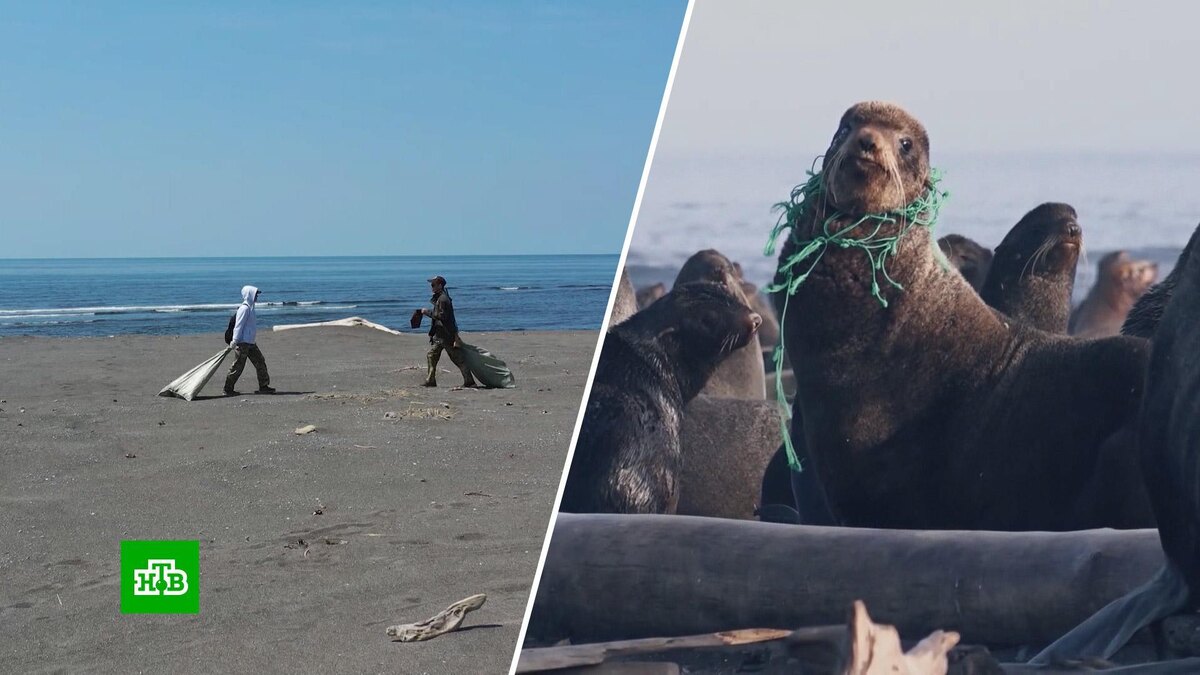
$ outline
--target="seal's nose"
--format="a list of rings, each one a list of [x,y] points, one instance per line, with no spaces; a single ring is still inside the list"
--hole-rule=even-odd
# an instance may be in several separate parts
[[[874,134],[864,130],[858,135],[858,142],[861,149],[868,152],[874,151],[877,147],[877,143]]]
[[[1082,230],[1078,223],[1073,221],[1068,224],[1066,228],[1066,232],[1069,237],[1078,237],[1082,235]]]
[[[762,323],[762,317],[757,313],[752,312],[749,316],[750,327],[751,333],[756,332]]]

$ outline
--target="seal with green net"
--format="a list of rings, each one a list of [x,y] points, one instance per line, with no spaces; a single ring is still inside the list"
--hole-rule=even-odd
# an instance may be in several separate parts
[[[902,238],[914,228],[932,229],[948,193],[940,189],[941,172],[931,168],[926,191],[902,209],[847,218],[847,214],[836,210],[825,217],[817,234],[808,240],[795,239],[795,251],[778,262],[777,277],[780,281],[768,285],[763,289],[770,294],[784,292],[785,296],[780,317],[780,338],[772,356],[777,374],[781,372],[784,359],[784,328],[789,300],[809,276],[830,247],[861,249],[871,270],[871,294],[886,308],[888,304],[882,293],[880,280],[900,290],[904,288],[888,274],[887,263],[895,253]],[[793,189],[788,200],[775,205],[774,209],[781,212],[764,250],[764,255],[775,256],[778,237],[789,230],[788,237],[795,237],[798,225],[806,221],[809,213],[825,191],[822,172],[816,169],[819,156],[808,171],[808,180]],[[787,404],[782,378],[776,376],[776,397],[781,409],[782,434],[790,467],[797,472],[802,469],[790,433],[791,411]],[[900,224],[900,229],[893,234],[883,234],[884,226]],[[934,248],[943,265],[948,264],[935,243]]]

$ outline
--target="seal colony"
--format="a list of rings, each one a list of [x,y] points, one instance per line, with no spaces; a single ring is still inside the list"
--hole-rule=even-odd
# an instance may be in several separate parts
[[[1188,356],[1200,351],[1200,257],[1190,259],[1200,228],[1165,281],[1146,290],[1158,270],[1123,253],[1106,256],[1091,300],[1072,314],[1071,299],[1085,235],[1078,212],[1068,203],[1046,202],[1024,213],[994,250],[960,235],[934,236],[945,193],[930,160],[930,138],[918,120],[896,105],[868,101],[846,110],[827,150],[784,204],[766,251],[777,260],[775,276],[762,290],[772,306],[765,307],[735,261],[704,247],[684,264],[672,289],[650,287],[641,310],[609,331],[564,494],[562,511],[684,514],[680,493],[699,506],[685,512],[710,518],[585,516],[558,522],[583,542],[611,523],[612,533],[597,538],[603,557],[574,543],[552,556],[564,567],[554,603],[539,596],[534,612],[551,603],[621,639],[773,625],[775,607],[743,597],[746,566],[756,578],[773,570],[807,590],[796,611],[815,612],[825,605],[807,589],[819,587],[833,604],[896,588],[889,612],[913,632],[981,622],[973,637],[991,646],[987,631],[1008,621],[1014,629],[994,646],[1039,648],[1065,634],[1023,668],[1112,656],[1138,629],[1200,610],[1200,480],[1199,367]],[[845,577],[859,555],[839,527],[886,528],[861,537],[924,551],[938,535],[961,547],[939,551],[930,581],[909,589],[900,566],[851,585]],[[747,358],[735,362],[724,351],[751,352],[760,340],[769,389],[766,401],[744,387],[695,396],[722,366],[732,383],[758,382]],[[614,572],[600,587],[636,589],[636,599],[595,606],[593,593],[573,604],[562,600],[563,591],[602,569]],[[695,288],[721,288],[729,310],[703,319],[679,300]],[[700,335],[690,358],[664,357],[654,335]],[[743,325],[748,311],[763,317],[748,335],[711,350],[725,320]],[[812,546],[802,557],[812,572],[771,544],[777,540]],[[1154,532],[1086,531],[1156,527],[1169,563],[1153,576],[1159,561]],[[1078,337],[1078,315],[1101,316],[1104,330]],[[958,585],[979,590],[978,607],[964,615]],[[671,607],[670,612],[640,611],[647,586],[662,592],[648,607]],[[730,520],[749,519],[835,527],[800,528]],[[693,627],[695,603],[712,611],[711,619]],[[1063,596],[1034,608],[1026,597],[1049,593]],[[746,495],[747,468],[756,466],[762,477]],[[1070,542],[1068,557],[1052,558],[1049,546]],[[1070,632],[1066,631],[1114,597],[1119,598]],[[1200,664],[1195,660],[1170,664],[1176,673]],[[983,568],[992,562],[1004,573],[989,579]],[[1099,566],[1084,576],[1076,560]],[[929,621],[941,611],[952,617],[939,625]],[[778,342],[765,339],[778,326]]]

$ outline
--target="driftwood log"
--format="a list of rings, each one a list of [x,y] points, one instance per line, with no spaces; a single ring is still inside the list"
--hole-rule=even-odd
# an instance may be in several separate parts
[[[458,629],[467,613],[478,609],[483,606],[487,598],[486,594],[476,594],[455,603],[432,617],[421,622],[390,626],[387,630],[387,635],[395,641],[410,642],[427,640]]]
[[[800,672],[810,675],[944,675],[948,673],[987,672],[968,667],[967,659],[959,658],[957,668],[951,669],[948,655],[958,641],[958,634],[937,630],[906,652],[894,627],[873,623],[863,602],[855,602],[850,612],[848,625],[828,626],[795,630],[749,629],[694,636],[646,639],[554,647],[525,649],[521,653],[516,673],[552,672],[556,673],[623,673],[624,664],[648,667],[649,663],[631,662],[634,657],[678,667],[677,661],[688,662],[699,673],[707,670],[697,662],[698,652],[711,652],[708,664],[721,663],[721,673],[733,669],[741,673],[739,662],[752,661],[756,670]],[[762,645],[764,650],[739,654],[739,648]],[[999,665],[990,657],[987,662],[997,669]]]
[[[939,629],[958,631],[965,643],[995,646],[1048,644],[1110,601],[1153,576],[1163,561],[1156,532],[1100,530],[1068,533],[926,532],[811,527],[679,516],[559,515],[528,629],[529,645],[552,644],[569,637],[575,643],[712,633],[751,626],[783,629],[844,623],[846,606],[861,598],[881,622],[894,625],[903,635],[924,635]]]

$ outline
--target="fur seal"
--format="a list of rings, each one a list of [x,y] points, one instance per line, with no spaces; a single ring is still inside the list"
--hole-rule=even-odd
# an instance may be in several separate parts
[[[764,363],[769,364],[772,369],[774,365],[769,358],[778,344],[779,336],[779,327],[778,320],[771,302],[760,290],[757,285],[745,279],[742,267],[739,263],[733,261],[734,272],[740,283],[743,294],[749,302],[752,309],[763,317],[763,323],[760,327],[758,335],[760,345],[764,354]]]
[[[561,510],[571,512],[674,513],[679,499],[680,429],[683,407],[697,395],[720,362],[753,339],[761,319],[723,284],[701,282],[679,285],[661,299],[608,332],[603,345],[585,415],[561,503]]]
[[[1176,265],[1163,281],[1154,285],[1138,299],[1129,313],[1121,329],[1121,334],[1149,339],[1153,337],[1166,306],[1173,295],[1183,268],[1183,262],[1189,260],[1196,239],[1194,236],[1184,248]]]
[[[993,260],[993,251],[964,236],[956,234],[949,234],[938,240],[937,244],[952,266],[956,268],[977,292],[981,290]]]
[[[1200,418],[1196,415],[1200,402],[1200,317],[1200,256],[1193,255],[1200,233],[1198,226],[1170,276],[1144,296],[1138,316],[1142,332],[1154,335],[1137,430],[1143,473],[1149,489],[1166,564],[1149,582],[1111,603],[1037,655],[1031,663],[1040,665],[1071,659],[1111,657],[1137,630],[1177,612],[1200,610],[1200,443]]]
[[[760,400],[766,398],[765,372],[760,341],[756,333],[746,344],[723,361],[709,379],[703,391],[705,395],[717,398],[743,398]],[[738,300],[752,309],[752,302],[744,294],[741,282],[737,277],[733,263],[718,251],[709,248],[693,254],[682,266],[674,282],[675,286],[698,281],[722,282]]]
[[[995,250],[991,266],[980,294],[986,303],[1012,318],[1044,331],[1065,334],[1067,330],[1078,258],[1082,247],[1082,231],[1075,211],[1070,205],[1059,203],[1044,203],[1029,211],[1009,232]]]
[[[635,291],[626,271],[623,267],[618,284],[617,292],[611,313],[609,325],[614,326],[626,320],[639,310]]]
[[[1082,337],[1099,337],[1119,334],[1122,325],[1135,303],[1157,280],[1158,268],[1156,263],[1143,260],[1133,261],[1124,250],[1106,254],[1099,262],[1097,280],[1080,306],[1070,316],[1070,334]]]
[[[854,526],[918,529],[1063,530],[1103,527],[1143,527],[1154,523],[1134,451],[1107,441],[1135,420],[1148,350],[1145,340],[1117,337],[1085,342],[1046,333],[1011,320],[986,305],[962,276],[937,262],[928,219],[933,190],[927,133],[918,121],[896,105],[872,102],[854,105],[844,115],[807,197],[792,200],[786,219],[788,233],[775,279],[785,341],[796,377],[792,437],[800,439],[838,523]],[[864,246],[885,246],[889,256],[876,266]],[[820,245],[832,238],[842,244],[857,236],[861,245]],[[797,286],[789,269],[809,273]]]
[[[665,284],[659,282],[649,286],[637,290],[636,295],[637,302],[639,309],[643,309],[665,295],[667,291]]]

